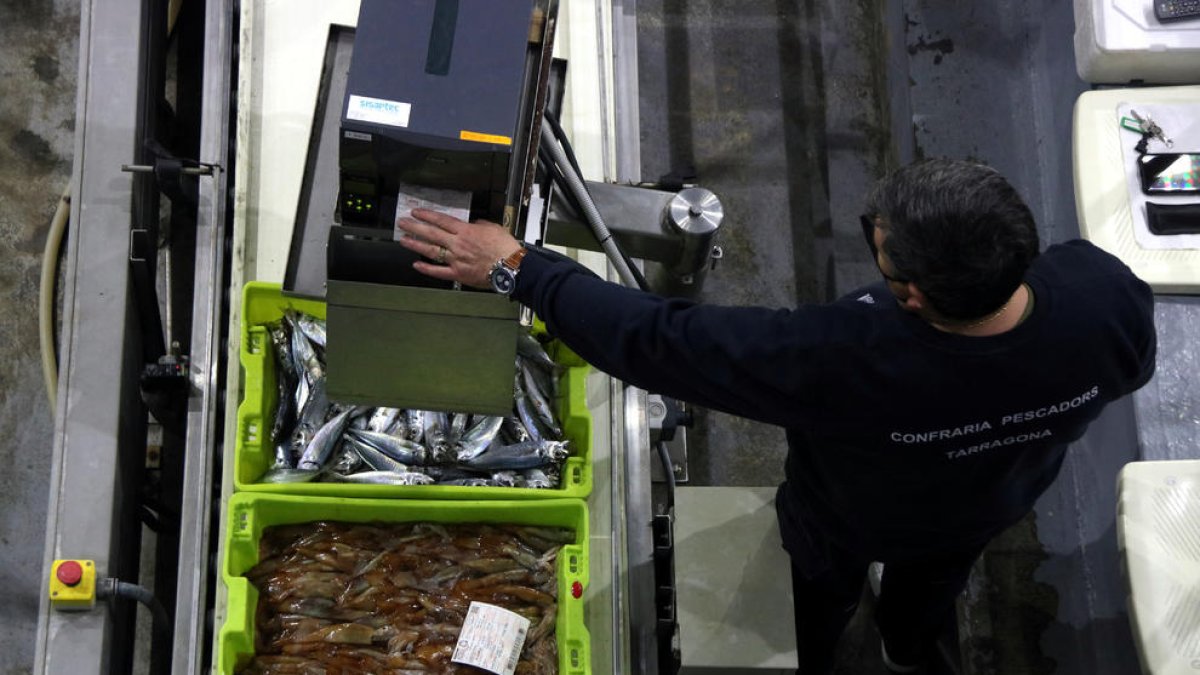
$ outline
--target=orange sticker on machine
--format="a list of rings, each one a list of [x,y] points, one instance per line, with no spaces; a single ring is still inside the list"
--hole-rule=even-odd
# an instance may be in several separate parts
[[[512,146],[512,140],[510,137],[463,130],[459,132],[461,140]]]

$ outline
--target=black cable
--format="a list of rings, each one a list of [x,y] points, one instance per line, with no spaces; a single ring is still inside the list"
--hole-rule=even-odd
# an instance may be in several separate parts
[[[571,144],[557,118],[553,113],[548,111],[544,114],[546,119],[550,124],[551,130],[556,138],[562,146],[569,162],[576,174],[583,178],[583,173],[579,165]]]
[[[539,146],[539,161],[550,176],[552,181],[559,189],[570,208],[575,211],[575,216],[582,221],[584,209],[568,185],[562,168],[554,161],[549,152],[544,146]],[[583,176],[578,166],[572,149],[565,136],[561,136],[562,130],[552,116],[547,112],[546,119],[551,122],[552,130],[562,146],[572,168],[583,182]],[[646,277],[614,239],[614,243],[619,254],[628,266],[633,277],[640,290],[650,292],[650,288]],[[584,189],[587,190],[585,182]]]
[[[665,441],[659,440],[656,445],[660,461],[661,461],[665,477],[665,481],[667,486],[667,500],[668,512],[675,506],[675,496],[676,482],[673,467]]]

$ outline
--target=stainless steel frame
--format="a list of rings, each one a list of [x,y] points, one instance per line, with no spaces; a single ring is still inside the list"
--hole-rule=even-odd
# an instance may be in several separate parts
[[[182,507],[172,670],[176,675],[201,673],[204,650],[210,643],[207,631],[213,598],[208,592],[214,485],[214,460],[222,434],[217,413],[222,396],[223,310],[228,300],[224,278],[227,192],[230,164],[228,155],[231,108],[231,86],[233,55],[233,8],[231,0],[210,0],[206,4],[202,128],[199,160],[216,166],[211,175],[200,177],[197,223],[195,278],[191,349],[191,385],[187,417],[187,435]]]
[[[138,374],[141,364],[141,344],[131,292],[129,256],[133,177],[119,169],[138,155],[139,78],[142,35],[142,0],[83,0],[81,7],[80,58],[70,236],[67,245],[60,369],[44,562],[47,580],[52,560],[59,558],[94,559],[98,576],[136,577],[139,529],[128,525],[137,494],[134,476],[145,462],[144,411],[138,399]],[[129,662],[131,645],[121,643],[129,623],[129,606],[100,606],[86,613],[51,612],[47,593],[43,593],[40,608],[34,673],[106,673]]]

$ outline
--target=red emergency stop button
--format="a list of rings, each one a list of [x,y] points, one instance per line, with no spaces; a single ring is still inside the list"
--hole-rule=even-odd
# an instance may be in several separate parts
[[[77,561],[65,561],[57,569],[56,574],[58,581],[67,586],[76,586],[82,580],[83,574],[82,566]]]
[[[572,583],[571,589],[571,593],[573,597],[577,599],[582,597],[583,591],[583,586],[578,580]]]

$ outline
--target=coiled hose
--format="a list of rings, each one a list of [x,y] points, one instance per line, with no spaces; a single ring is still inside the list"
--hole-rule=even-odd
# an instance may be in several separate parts
[[[69,219],[71,196],[69,186],[61,196],[51,223],[43,253],[39,292],[39,337],[43,374],[52,416],[56,413],[58,367],[56,355],[55,325],[56,283],[58,272],[58,257]]]

